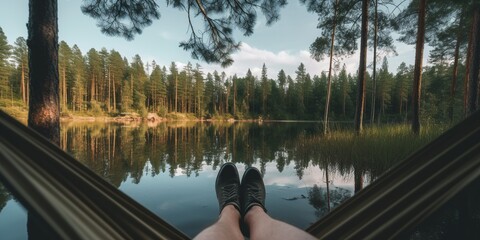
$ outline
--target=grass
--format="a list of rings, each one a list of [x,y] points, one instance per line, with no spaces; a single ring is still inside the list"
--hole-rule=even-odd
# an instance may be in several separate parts
[[[421,147],[428,143],[445,131],[448,126],[444,125],[429,125],[423,126],[419,136],[414,135],[408,125],[391,125],[380,127],[376,126],[365,128],[363,134],[358,136],[352,131],[344,130],[340,130],[332,132],[326,135],[308,137],[302,145],[307,151],[313,151],[314,160],[318,164],[327,164],[334,167],[342,173],[346,173],[351,172],[352,166],[370,172],[373,176],[377,176],[384,172],[389,168],[405,158]]]

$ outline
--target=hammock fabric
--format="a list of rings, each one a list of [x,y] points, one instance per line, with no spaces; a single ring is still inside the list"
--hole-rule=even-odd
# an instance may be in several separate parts
[[[189,239],[187,236],[111,185],[85,166],[32,130],[28,128],[6,114],[0,110],[0,177],[2,181],[27,209],[32,214],[42,219],[54,232],[60,239]]]
[[[189,239],[185,235],[133,200],[105,181],[69,155],[33,131],[24,126],[0,110],[0,177],[3,182],[32,214],[41,218],[61,239]],[[385,239],[394,238],[411,229],[453,197],[480,176],[480,111],[472,115],[411,156],[326,216],[306,230],[320,239]]]
[[[478,111],[455,126],[427,145],[400,163],[370,185],[348,200],[322,219],[306,230],[320,239],[387,239],[398,238],[412,229],[469,185],[480,178],[480,112]]]

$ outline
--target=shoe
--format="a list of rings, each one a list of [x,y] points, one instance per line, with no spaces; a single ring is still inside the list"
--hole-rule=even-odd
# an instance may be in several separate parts
[[[239,175],[236,166],[232,163],[225,163],[220,169],[217,176],[216,181],[215,187],[217,198],[218,199],[220,212],[222,211],[224,207],[228,205],[233,205],[240,212],[239,192],[239,188],[240,184]]]
[[[266,196],[264,183],[262,177],[258,169],[249,166],[243,175],[242,180],[240,187],[240,197],[241,209],[242,217],[244,217],[249,210],[254,206],[258,206],[262,208],[266,213],[265,202],[265,196]]]

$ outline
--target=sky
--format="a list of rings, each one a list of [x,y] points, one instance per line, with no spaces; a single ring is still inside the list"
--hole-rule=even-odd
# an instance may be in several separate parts
[[[223,68],[217,64],[210,64],[197,60],[192,59],[190,54],[178,46],[180,42],[188,39],[189,35],[187,18],[185,12],[164,6],[164,1],[156,1],[160,6],[161,19],[154,21],[152,25],[144,29],[142,34],[129,41],[121,37],[113,37],[102,34],[94,19],[83,14],[80,9],[82,1],[78,0],[58,0],[59,41],[66,41],[71,47],[76,43],[84,55],[91,47],[99,50],[103,47],[116,50],[130,61],[135,54],[140,55],[144,63],[154,60],[157,64],[168,67],[173,60],[180,67],[185,66],[188,62],[200,64],[204,72],[223,71],[229,76],[236,74],[240,77],[244,76],[249,68],[255,76],[260,76],[263,63],[267,68],[267,74],[269,78],[276,79],[279,71],[283,69],[287,74],[295,78],[295,72],[300,63],[304,64],[308,73],[312,76],[328,70],[328,63],[327,59],[318,62],[310,57],[309,46],[321,33],[316,27],[318,20],[317,14],[306,12],[306,7],[300,4],[298,0],[290,0],[287,6],[280,11],[280,20],[269,26],[265,25],[265,18],[259,13],[253,35],[245,38],[238,30],[235,34],[236,40],[242,42],[241,49],[232,55],[234,62],[229,68]],[[12,46],[17,36],[27,38],[28,6],[28,0],[0,0],[2,8],[0,8],[0,25]],[[395,72],[401,62],[413,65],[415,54],[415,46],[396,42],[397,56],[388,56],[389,72]],[[348,72],[353,74],[358,70],[359,55],[358,50],[353,56],[341,59],[342,66],[344,63]],[[428,63],[428,46],[425,52],[424,65]],[[372,52],[368,52],[368,63],[372,62]]]

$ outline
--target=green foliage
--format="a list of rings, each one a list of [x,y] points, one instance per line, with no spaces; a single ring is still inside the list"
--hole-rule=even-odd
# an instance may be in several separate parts
[[[233,29],[238,29],[246,36],[251,35],[257,19],[257,11],[261,11],[266,18],[267,26],[279,19],[279,10],[288,3],[286,0],[275,1],[271,0],[250,1],[242,0],[234,3],[219,1],[196,1],[172,0],[167,2],[167,5],[171,7],[186,11],[189,19],[190,37],[187,41],[181,41],[180,46],[185,50],[190,51],[193,59],[201,59],[207,62],[212,62],[221,63],[223,67],[231,65],[233,61],[230,54],[239,49],[240,43],[235,41],[233,37]],[[131,40],[135,34],[140,34],[143,28],[150,25],[154,19],[158,19],[160,15],[157,4],[153,0],[137,1],[139,0],[120,1],[98,0],[87,0],[82,7],[82,11],[86,14],[98,20],[98,24],[102,31],[109,35],[119,35]],[[196,17],[200,17],[205,22],[203,31],[196,29],[191,21]]]
[[[10,94],[11,95],[9,79],[10,71],[11,73],[12,68],[8,60],[10,58],[11,52],[12,47],[8,44],[7,38],[4,33],[2,28],[0,28],[0,98],[5,97]]]
[[[308,11],[316,13],[319,17],[319,21],[317,28],[322,31],[321,36],[316,39],[310,46],[310,52],[313,58],[319,61],[330,54],[331,37],[333,29],[335,29],[334,54],[336,56],[340,56],[351,55],[358,48],[356,40],[360,37],[360,25],[356,14],[352,14],[353,12],[360,13],[360,6],[359,1],[351,0],[344,1],[330,0],[325,1],[307,0],[301,0],[300,2],[306,5]]]
[[[91,101],[90,103],[89,101],[89,108],[91,112],[92,112],[94,116],[102,116],[103,114],[102,108],[101,107],[99,103],[95,101]]]
[[[365,169],[369,166],[378,166],[371,174],[377,176],[396,163],[405,158],[416,150],[421,146],[429,142],[447,129],[448,125],[428,125],[423,128],[419,136],[412,133],[409,125],[391,125],[389,126],[375,126],[364,128],[364,134],[359,136],[351,130],[335,130],[325,136],[319,136],[315,135],[307,138],[304,142],[299,143],[299,151],[313,149],[312,158],[321,160],[337,167],[341,171],[350,172],[350,166],[356,166],[361,169]],[[349,146],[346,150],[345,146]]]
[[[263,66],[262,75],[257,78],[249,69],[243,77],[228,76],[223,72],[203,72],[201,66],[188,64],[180,70],[174,61],[168,68],[159,66],[154,62],[147,63],[152,72],[147,72],[141,58],[138,54],[130,62],[117,51],[104,48],[100,50],[90,49],[84,56],[76,44],[71,47],[63,40],[59,46],[59,55],[60,97],[63,111],[73,114],[84,113],[88,115],[114,115],[120,112],[135,112],[145,116],[147,112],[155,112],[164,118],[171,112],[193,115],[198,118],[237,119],[248,119],[311,120],[319,120],[323,119],[326,97],[327,76],[324,72],[319,76],[309,76],[304,64],[299,65],[293,77],[280,70],[273,79],[268,78],[266,65]],[[413,67],[401,64],[394,75],[388,71],[388,63],[385,59],[378,74],[378,85],[376,102],[377,112],[381,114],[380,122],[407,122],[410,116]],[[450,86],[453,63],[441,62],[425,68],[422,95],[422,122],[443,122],[448,121]],[[351,121],[355,112],[356,76],[348,73],[345,66],[332,76],[332,86],[330,114],[330,121]],[[3,59],[4,68],[0,73],[4,77],[0,83],[0,98],[5,104],[4,108],[10,108],[18,103],[24,107],[21,85],[21,63],[25,61],[25,39],[17,38],[12,58],[15,65],[10,64],[7,59]],[[463,99],[463,89],[458,86],[454,100],[454,119],[462,119],[463,109],[459,107]],[[463,80],[465,66],[460,62],[458,79]],[[367,97],[366,112],[371,111],[371,100]],[[3,49],[11,49],[5,43]],[[24,75],[29,76],[27,67]],[[367,91],[371,91],[371,87],[367,87]],[[26,77],[24,84],[29,81]],[[10,50],[4,52],[10,54]]]

